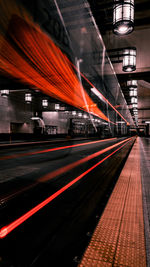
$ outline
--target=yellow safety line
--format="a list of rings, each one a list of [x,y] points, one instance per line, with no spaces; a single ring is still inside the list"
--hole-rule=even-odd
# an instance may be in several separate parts
[[[146,253],[145,248],[144,225],[143,215],[142,198],[142,192],[140,168],[140,160],[139,143],[137,139],[131,151],[114,189],[111,195],[107,205],[95,230],[91,240],[86,250],[78,267],[100,267],[111,266],[146,267]]]

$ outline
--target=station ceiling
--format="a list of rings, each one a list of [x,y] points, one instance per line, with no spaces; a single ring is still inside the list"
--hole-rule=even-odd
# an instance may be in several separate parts
[[[113,48],[116,49],[126,47],[136,47],[137,53],[136,71],[130,73],[126,73],[122,71],[122,63],[114,63],[113,65],[126,100],[130,109],[130,102],[129,91],[126,85],[127,80],[132,80],[130,79],[138,80],[138,95],[139,125],[144,125],[144,120],[150,120],[150,0],[135,0],[135,12],[134,31],[128,35],[124,36],[117,36],[112,33],[113,28],[112,24],[113,18],[113,0],[89,0],[90,5],[92,12],[102,36],[106,47],[108,51]]]

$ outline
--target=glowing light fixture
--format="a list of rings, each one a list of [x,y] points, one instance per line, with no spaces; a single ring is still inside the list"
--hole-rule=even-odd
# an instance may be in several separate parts
[[[115,123],[120,124],[125,124],[125,122],[123,121],[118,121]]]
[[[28,94],[25,94],[25,100],[28,104],[32,102],[32,95],[30,93],[26,93]]]
[[[124,35],[128,34],[132,32],[134,28],[134,0],[114,0],[113,15],[113,32],[118,35]]]
[[[101,100],[105,102],[105,99],[104,99],[102,94],[95,88],[93,88],[95,87],[91,88],[91,91]]]
[[[60,105],[59,104],[55,104],[55,110],[59,110],[60,109]]]
[[[131,72],[136,70],[136,48],[134,47],[130,48],[127,48],[123,50],[123,71],[127,72]]]
[[[40,120],[42,118],[38,117],[32,117],[31,120]]]
[[[83,117],[86,118],[88,117],[87,114],[84,114]]]
[[[43,99],[42,101],[42,105],[44,108],[48,107],[48,100],[47,99]]]
[[[82,117],[82,113],[78,113],[78,116],[81,117]]]
[[[132,97],[131,100],[132,105],[133,104],[137,104],[137,98],[136,97]]]
[[[1,96],[4,97],[8,97],[9,93],[9,90],[5,89],[6,90],[1,90]]]
[[[137,90],[131,90],[130,89],[129,94],[131,97],[136,97],[137,95]]]
[[[136,88],[137,86],[137,80],[130,80],[128,81],[127,82],[127,86],[129,87],[131,87],[134,88],[132,87]]]
[[[129,87],[129,90],[133,90],[137,91],[137,87]]]
[[[139,106],[136,104],[132,104],[132,105],[133,108],[137,108]]]
[[[76,115],[76,111],[72,111],[72,115],[76,116],[74,115]]]

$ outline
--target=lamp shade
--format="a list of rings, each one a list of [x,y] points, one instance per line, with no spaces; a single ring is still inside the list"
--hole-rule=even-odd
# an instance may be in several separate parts
[[[55,110],[59,110],[60,109],[60,105],[59,104],[55,104]]]
[[[136,97],[137,95],[137,90],[131,90],[130,89],[129,94],[131,97]]]
[[[44,108],[48,107],[48,100],[47,99],[43,99],[42,101],[42,105]]]
[[[7,89],[3,90],[1,90],[1,96],[4,97],[8,97],[9,93],[9,90]]]
[[[135,97],[131,97],[131,103],[133,104],[137,104],[137,98]]]
[[[135,87],[136,89],[137,85],[137,80],[131,80],[127,81],[127,86],[129,87],[133,87],[134,88]]]
[[[132,104],[132,105],[133,108],[137,108],[139,106],[136,104]]]
[[[134,0],[114,0],[113,15],[113,32],[118,35],[124,35],[128,34],[132,32],[134,28]]]
[[[134,47],[130,48],[127,48],[123,50],[123,71],[127,72],[131,72],[135,70],[136,70],[136,48]]]
[[[31,103],[32,101],[32,95],[30,93],[26,93],[25,96],[25,100],[27,103]]]

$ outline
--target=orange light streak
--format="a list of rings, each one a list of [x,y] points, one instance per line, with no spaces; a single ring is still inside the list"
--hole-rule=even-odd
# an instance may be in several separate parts
[[[104,96],[91,82],[87,79],[85,75],[84,75],[80,72],[81,75],[91,86],[96,88],[104,99],[109,105],[110,107],[111,105],[111,108],[115,110],[116,114],[117,112],[118,114],[127,124],[127,125],[131,125],[129,123],[122,115],[108,100],[108,99],[104,97]],[[75,69],[77,68],[72,64]]]
[[[63,187],[50,196],[42,202],[33,208],[17,219],[8,225],[1,228],[0,231],[0,237],[1,239],[5,237],[12,231],[28,219],[32,216],[37,212],[47,205],[53,200],[64,192],[69,188],[80,180],[86,175],[89,173],[103,162],[125,146],[128,142],[130,142],[132,138],[128,138],[131,139],[127,141],[127,142],[117,149],[104,158],[87,170],[73,180]]]
[[[71,170],[76,167],[86,162],[87,162],[92,159],[99,156],[104,153],[127,141],[131,138],[129,138],[127,139],[122,141],[109,147],[97,152],[90,155],[86,157],[75,162],[69,164],[51,172],[38,179],[37,180],[37,181],[33,183],[14,193],[1,199],[2,202],[7,201],[12,198],[18,195],[23,192],[28,190],[38,185],[39,182],[46,182],[70,170]]]
[[[65,146],[61,147],[52,148],[38,151],[23,153],[20,153],[12,155],[8,155],[1,157],[0,156],[0,160],[2,160],[13,159],[22,157],[27,156],[39,154],[46,153],[54,151],[62,150],[70,148],[83,146],[88,145],[104,142],[114,140],[118,138],[108,138],[110,139],[106,139],[95,141],[94,141],[83,143],[72,145]]]
[[[106,121],[110,122],[109,118],[101,111],[89,96],[86,91],[82,86],[73,70],[73,68],[77,69],[70,61],[67,57],[54,43],[50,37],[39,28],[39,26],[34,23],[29,15],[23,7],[19,5],[13,0],[0,0],[0,23],[1,27],[0,38],[0,71],[4,74],[18,79],[22,82],[31,86],[31,87],[40,89],[43,93],[60,100],[68,104],[97,116]],[[129,124],[126,120],[105,97],[101,94],[110,107],[115,110],[124,121],[129,125]],[[95,86],[81,73],[81,76],[93,87]],[[83,90],[85,99],[83,99]],[[6,34],[8,38],[4,37]],[[114,124],[116,123],[112,122],[110,123]]]
[[[13,15],[10,21],[7,33],[8,39],[1,35],[0,38],[0,68],[1,72],[8,74],[24,83],[28,84],[34,88],[39,88],[43,93],[60,100],[68,104],[95,115],[108,122],[109,120],[93,101],[82,86],[77,77],[68,58],[52,40],[49,36],[42,32],[40,28],[28,19],[24,20],[17,15]],[[89,107],[89,111],[85,104],[85,99]],[[84,90],[84,99],[82,95],[82,90]]]

